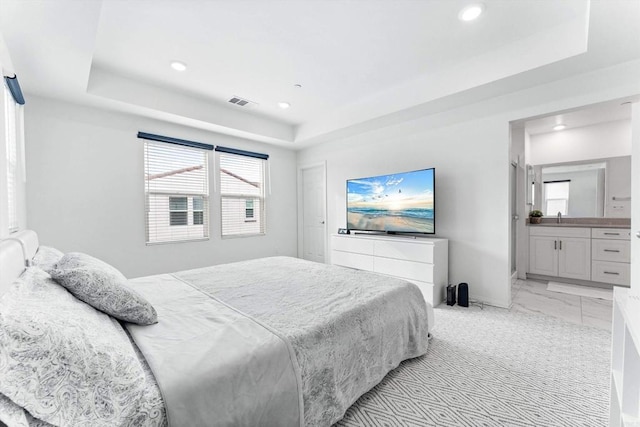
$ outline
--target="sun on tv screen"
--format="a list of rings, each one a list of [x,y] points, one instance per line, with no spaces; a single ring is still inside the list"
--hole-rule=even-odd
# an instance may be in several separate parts
[[[395,233],[412,233],[435,234],[435,205],[434,201],[435,183],[435,168],[421,170],[349,180],[347,180],[347,229],[355,231],[361,231]]]

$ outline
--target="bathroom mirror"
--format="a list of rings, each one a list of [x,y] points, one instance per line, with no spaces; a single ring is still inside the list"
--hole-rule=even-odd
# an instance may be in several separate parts
[[[563,217],[610,217],[629,218],[631,203],[631,156],[623,156],[585,161],[538,165],[534,165],[526,171],[529,178],[528,190],[530,194],[530,204],[532,209],[539,209],[548,217],[556,216],[560,212]]]

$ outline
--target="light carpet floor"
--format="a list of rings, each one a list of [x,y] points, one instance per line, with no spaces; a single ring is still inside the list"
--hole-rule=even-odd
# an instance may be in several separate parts
[[[409,426],[608,426],[610,348],[611,336],[609,332],[540,315],[513,312],[492,307],[449,307],[445,305],[435,309],[436,322],[433,339],[425,356],[406,361],[384,378],[382,382],[358,400],[334,427]]]

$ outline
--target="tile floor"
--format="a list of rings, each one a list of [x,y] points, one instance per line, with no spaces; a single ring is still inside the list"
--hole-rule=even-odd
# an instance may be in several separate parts
[[[573,323],[581,324],[611,331],[612,301],[607,300],[580,296],[557,292],[547,291],[547,282],[528,280],[516,280],[512,286],[512,304],[510,310],[531,313],[538,313],[560,318]]]

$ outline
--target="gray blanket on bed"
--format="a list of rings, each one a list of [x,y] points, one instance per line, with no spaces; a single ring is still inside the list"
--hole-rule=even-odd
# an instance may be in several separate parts
[[[302,420],[302,407],[299,373],[293,352],[288,343],[267,327],[202,292],[172,275],[165,274],[131,280],[131,285],[151,302],[158,312],[159,323],[147,326],[125,324],[152,370],[162,393],[169,425],[177,427],[242,426],[267,426],[300,427]]]
[[[329,426],[342,418],[346,410],[363,394],[374,386],[403,360],[419,356],[427,352],[428,332],[426,304],[418,287],[408,282],[380,275],[286,257],[272,257],[181,272],[174,275],[277,331],[289,341],[293,348],[300,367],[304,402],[304,424],[308,426]]]

